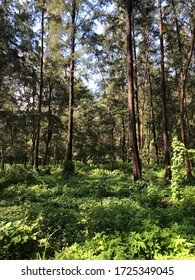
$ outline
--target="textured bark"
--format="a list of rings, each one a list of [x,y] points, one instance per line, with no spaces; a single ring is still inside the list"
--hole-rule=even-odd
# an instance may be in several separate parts
[[[132,24],[133,43],[133,47],[134,65],[134,75],[135,95],[135,99],[136,105],[135,103],[136,115],[137,130],[138,138],[138,143],[139,151],[142,151],[143,147],[143,139],[141,129],[140,115],[139,108],[139,99],[138,82],[138,77],[137,62],[136,45],[134,30],[134,24]]]
[[[135,109],[134,98],[134,90],[133,69],[133,53],[132,46],[133,48],[132,35],[132,12],[133,8],[132,1],[128,0],[126,4],[126,20],[127,52],[127,61],[128,83],[128,104],[129,114],[130,136],[130,142],[132,155],[133,171],[134,179],[135,181],[140,179],[141,177],[141,165],[139,155],[137,142],[136,127]]]
[[[191,61],[195,46],[195,26],[193,26],[192,31],[192,37],[190,49],[188,55],[186,64],[184,64],[182,57],[182,45],[179,25],[176,13],[175,3],[174,0],[171,1],[174,13],[175,25],[176,26],[177,42],[179,53],[179,58],[180,78],[180,113],[181,133],[181,138],[185,148],[186,148],[185,156],[185,160],[186,174],[188,177],[191,176],[191,168],[190,161],[188,155],[187,148],[188,150],[188,141],[187,137],[188,129],[187,113],[186,94],[186,87],[187,77],[189,66]]]
[[[165,170],[165,177],[171,179],[170,159],[169,147],[168,138],[167,119],[167,106],[166,89],[165,78],[164,59],[164,46],[163,29],[162,10],[161,0],[158,0],[158,6],[159,22],[159,26],[160,46],[160,66],[161,72],[160,70],[161,78],[161,85],[162,105],[162,118],[163,138],[164,152]]]
[[[125,120],[126,119],[122,118],[122,135],[121,139],[122,149],[122,161],[125,162],[126,160],[126,131],[125,124]]]
[[[71,42],[71,46],[70,65],[70,73],[69,92],[69,103],[68,122],[68,137],[67,156],[67,161],[72,161],[72,153],[73,133],[73,115],[74,95],[74,82],[75,62],[75,43],[76,27],[75,23],[76,15],[76,0],[72,0],[72,12],[71,16],[72,20],[71,25],[72,23]]]
[[[3,170],[5,169],[4,160],[4,154],[3,145],[1,145],[0,148],[0,169]]]
[[[35,157],[35,168],[38,172],[39,166],[39,147],[40,137],[41,119],[42,104],[43,86],[43,65],[44,47],[44,13],[45,15],[44,8],[44,1],[43,4],[41,12],[42,16],[41,17],[41,45],[40,64],[40,89],[39,93],[38,110],[37,127],[36,138]]]
[[[43,166],[46,166],[48,162],[49,152],[49,146],[52,138],[53,132],[53,126],[51,122],[51,104],[52,90],[52,86],[49,82],[49,89],[48,106],[48,123],[47,130],[44,136],[45,146],[46,144],[45,149],[45,154],[44,159]]]
[[[35,106],[36,108],[35,104],[36,88],[36,75],[34,70],[33,72],[33,78],[32,76],[33,81],[32,98],[32,142],[31,157],[31,161],[32,169],[35,165],[35,154],[36,138],[36,127],[35,110]]]
[[[156,157],[156,161],[158,165],[159,163],[159,153],[156,134],[155,116],[154,112],[153,99],[153,90],[152,86],[151,77],[149,69],[148,70],[148,74],[150,89],[150,104],[151,108],[152,120],[152,128],[153,136],[155,151]]]

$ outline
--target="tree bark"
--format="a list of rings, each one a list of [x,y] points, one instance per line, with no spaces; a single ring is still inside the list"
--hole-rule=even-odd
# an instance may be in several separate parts
[[[4,160],[4,156],[3,145],[1,145],[0,148],[0,160],[1,158],[0,163],[0,169],[3,170],[5,169]]]
[[[168,138],[167,119],[167,106],[166,89],[165,78],[164,59],[164,43],[163,28],[162,11],[162,7],[161,0],[158,0],[158,7],[159,23],[159,27],[160,47],[160,63],[161,85],[162,105],[162,118],[163,138],[164,151],[165,171],[165,177],[171,179],[170,159],[169,147]]]
[[[69,92],[69,103],[68,122],[68,137],[67,156],[67,161],[72,161],[72,153],[73,133],[73,115],[74,95],[74,86],[75,58],[75,44],[76,26],[75,22],[76,18],[76,0],[72,0],[72,12],[71,17],[72,23],[71,21],[72,26],[71,37],[71,45],[70,64],[70,73]]]
[[[44,0],[43,0],[43,4],[41,12],[41,45],[40,64],[40,89],[39,93],[38,112],[37,127],[36,138],[35,157],[35,168],[38,172],[39,168],[39,147],[40,137],[41,119],[42,104],[43,86],[43,65],[44,47],[44,13],[45,15],[44,7]]]
[[[125,119],[126,118],[122,117],[122,135],[121,139],[122,151],[122,159],[123,163],[126,162],[126,132],[125,123]]]
[[[136,119],[137,125],[138,143],[139,151],[142,151],[143,147],[143,140],[141,130],[140,116],[139,109],[139,98],[138,83],[138,79],[137,62],[136,45],[134,27],[134,22],[132,25],[133,42],[133,46],[134,64],[134,75],[135,95],[135,99],[136,103],[135,106],[136,110],[136,114],[137,118]]]
[[[31,161],[32,169],[35,165],[35,154],[36,138],[36,128],[35,111],[35,106],[36,108],[35,104],[36,88],[36,74],[34,70],[33,71],[33,79],[32,96],[32,142],[31,157]]]
[[[133,52],[132,48],[133,44],[132,39],[132,15],[133,5],[132,0],[128,0],[126,4],[126,26],[127,54],[127,61],[128,83],[128,104],[129,114],[130,136],[130,142],[132,155],[133,171],[134,181],[141,179],[141,166],[137,142],[136,127],[135,109],[134,98],[134,91],[133,70]]]
[[[49,151],[49,147],[52,137],[53,131],[53,127],[51,121],[51,104],[52,90],[52,86],[50,82],[49,83],[49,89],[48,106],[48,123],[47,130],[44,137],[45,145],[46,145],[45,148],[45,154],[44,159],[43,166],[46,166],[48,162]]]
[[[181,133],[181,138],[185,148],[186,148],[185,157],[185,162],[186,174],[188,177],[191,176],[191,167],[187,149],[188,149],[188,142],[187,138],[188,127],[187,114],[186,93],[186,86],[187,78],[189,67],[191,61],[195,46],[195,25],[193,26],[192,31],[192,37],[191,44],[187,59],[186,65],[184,65],[182,57],[182,45],[180,33],[179,25],[176,13],[175,3],[174,0],[172,0],[172,5],[174,13],[177,37],[177,41],[179,53],[179,58],[180,78],[180,113]]]
[[[152,122],[152,129],[154,145],[155,149],[156,159],[156,163],[159,164],[159,153],[156,134],[155,116],[154,107],[153,96],[154,96],[153,92],[153,88],[151,78],[151,76],[149,64],[149,45],[148,30],[146,30],[145,35],[146,39],[145,37],[147,43],[146,52],[147,70],[148,80],[149,84],[150,98],[150,102]]]
[[[155,118],[153,102],[153,90],[152,86],[150,70],[148,68],[148,75],[150,90],[150,102],[152,118],[152,128],[154,144],[155,149],[156,159],[157,164],[159,164],[159,154],[157,141],[156,132]]]

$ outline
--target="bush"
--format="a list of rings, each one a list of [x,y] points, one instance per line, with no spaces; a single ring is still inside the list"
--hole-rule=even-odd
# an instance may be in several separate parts
[[[26,220],[18,220],[6,223],[1,222],[0,235],[0,260],[6,259],[4,260],[13,259],[31,259],[36,256],[37,252],[42,251],[45,245],[42,239],[39,239],[40,229],[39,231],[40,224],[39,226],[40,219],[38,219],[30,225],[26,223]]]
[[[0,181],[0,187],[7,187],[13,184],[15,184],[26,181],[31,182],[29,181],[33,182],[37,181],[35,179],[36,174],[34,171],[30,171],[24,168],[24,167],[25,166],[17,164],[19,165],[8,166],[4,172],[3,173],[2,179]]]
[[[74,174],[75,170],[75,166],[74,162],[69,160],[65,160],[63,163],[63,169],[62,173],[63,177],[64,177]]]
[[[74,260],[118,260],[139,259],[144,260],[157,259],[195,259],[194,255],[195,251],[194,246],[194,240],[187,240],[186,236],[183,237],[172,230],[167,228],[162,230],[160,227],[155,226],[150,230],[142,233],[132,232],[124,234],[117,232],[107,236],[104,232],[98,233],[90,240],[86,240],[84,244],[78,244],[76,243],[69,247],[64,248],[62,252],[56,252],[55,259]]]

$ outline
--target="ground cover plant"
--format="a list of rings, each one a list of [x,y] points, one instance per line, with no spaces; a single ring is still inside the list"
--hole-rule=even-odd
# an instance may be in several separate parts
[[[177,194],[173,196],[173,183],[159,176],[163,172],[158,168],[150,169],[150,174],[145,167],[145,179],[134,182],[129,164],[116,164],[115,166],[86,164],[76,163],[73,174],[62,176],[63,167],[51,167],[51,174],[46,174],[44,169],[39,173],[27,171],[21,166],[13,166],[1,173],[0,186],[0,259],[195,259],[195,219],[194,215],[195,207],[195,182],[193,178],[189,179],[184,178],[178,181]]]

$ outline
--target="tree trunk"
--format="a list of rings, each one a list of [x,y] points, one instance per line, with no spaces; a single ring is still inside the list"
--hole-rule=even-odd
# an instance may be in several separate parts
[[[68,138],[67,157],[67,161],[72,161],[72,152],[73,132],[73,115],[74,95],[74,82],[75,62],[75,44],[76,26],[75,22],[76,16],[76,0],[72,0],[72,12],[71,16],[72,22],[71,21],[72,26],[71,37],[71,45],[70,64],[70,73],[69,92],[69,103],[68,122]]]
[[[135,104],[137,119],[137,125],[138,141],[139,151],[142,151],[143,145],[143,138],[141,139],[142,136],[141,131],[140,117],[139,108],[139,100],[138,83],[138,79],[137,62],[136,45],[134,30],[134,22],[132,25],[133,42],[133,46],[134,64],[134,77],[135,91],[134,89],[135,94],[135,98],[136,106]]]
[[[43,65],[44,47],[44,1],[43,4],[41,14],[41,45],[40,64],[40,90],[39,95],[38,110],[37,127],[36,138],[35,157],[35,168],[38,172],[39,166],[39,147],[40,137],[41,119],[42,102],[43,88]]]
[[[122,137],[121,141],[122,147],[122,159],[123,163],[126,162],[126,135],[125,120],[123,116],[122,118]]]
[[[45,154],[44,159],[43,166],[46,166],[48,162],[49,150],[49,146],[52,138],[53,130],[52,124],[51,121],[51,104],[52,90],[52,86],[50,82],[49,83],[49,89],[48,106],[48,125],[47,130],[45,134],[44,139],[46,147],[45,148]]]
[[[1,161],[0,162],[0,166],[1,170],[4,170],[5,168],[4,162],[4,158],[3,145],[1,145],[0,150],[0,157]]]
[[[148,70],[148,75],[150,90],[150,102],[152,118],[152,128],[154,144],[155,149],[156,159],[157,164],[159,164],[159,154],[157,141],[156,132],[155,118],[153,102],[153,90],[152,86],[151,77],[149,69]]]
[[[181,133],[181,138],[185,148],[186,148],[185,156],[185,160],[186,174],[188,177],[191,176],[191,167],[187,149],[188,149],[187,138],[188,126],[187,115],[186,94],[185,90],[186,86],[187,77],[189,66],[191,61],[195,46],[195,25],[193,26],[192,31],[192,37],[190,50],[187,57],[187,61],[186,65],[184,65],[182,57],[182,44],[181,40],[180,33],[179,25],[176,12],[175,4],[174,0],[172,0],[172,5],[174,13],[177,37],[177,41],[179,53],[179,58],[180,78],[180,113]]]
[[[187,140],[187,112],[186,101],[185,86],[186,80],[182,73],[181,74],[181,85],[180,102],[180,116],[181,128],[181,132],[182,144],[183,142],[185,149],[186,147],[185,156],[185,162],[186,174],[189,178],[191,175],[191,167],[188,155],[187,147],[188,149]]]
[[[165,79],[164,60],[164,46],[163,29],[162,10],[161,0],[158,0],[158,6],[159,22],[159,26],[160,46],[160,64],[161,72],[160,70],[161,76],[161,84],[162,104],[162,117],[163,137],[164,153],[165,167],[165,177],[171,179],[170,159],[169,148],[168,139],[167,120],[167,109],[166,90]]]
[[[112,170],[114,165],[115,159],[115,149],[114,140],[114,136],[115,122],[113,119],[112,121],[111,136],[111,143],[112,157]]]
[[[136,128],[135,107],[134,100],[134,96],[133,65],[133,55],[132,44],[133,46],[132,37],[132,13],[133,7],[132,0],[128,0],[127,2],[126,11],[126,24],[127,46],[127,60],[128,82],[128,102],[130,130],[130,140],[132,156],[133,170],[134,181],[141,179],[141,165],[139,155],[137,141]]]
[[[36,88],[36,75],[34,70],[33,72],[33,80],[32,97],[32,142],[31,157],[31,161],[32,169],[35,165],[35,153],[36,137],[36,129],[35,112],[35,106],[36,108],[35,104]]]
[[[156,136],[155,116],[154,112],[153,99],[153,90],[151,78],[149,63],[149,37],[148,30],[147,27],[145,32],[146,48],[146,72],[148,79],[149,84],[150,100],[151,117],[152,127],[153,138],[154,144],[156,157],[156,161],[159,165],[159,157],[158,146]]]

